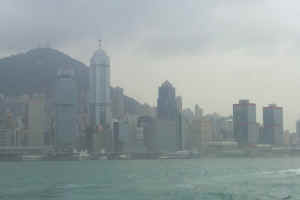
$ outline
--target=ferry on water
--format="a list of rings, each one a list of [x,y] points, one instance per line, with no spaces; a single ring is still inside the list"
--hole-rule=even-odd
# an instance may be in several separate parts
[[[44,156],[42,155],[22,155],[22,161],[39,161],[44,160]]]

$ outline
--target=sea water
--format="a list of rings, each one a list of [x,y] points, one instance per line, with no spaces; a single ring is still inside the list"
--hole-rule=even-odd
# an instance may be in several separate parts
[[[58,162],[51,161],[11,162],[0,162],[0,199],[19,200],[41,200],[45,199],[66,200],[150,200],[233,200],[239,200],[290,199],[300,199],[300,158],[241,158],[237,159],[221,158],[216,159],[206,158],[207,159],[184,160],[113,160]]]

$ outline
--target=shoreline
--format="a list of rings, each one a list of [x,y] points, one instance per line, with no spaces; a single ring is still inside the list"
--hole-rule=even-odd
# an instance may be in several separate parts
[[[200,152],[186,154],[166,153],[155,153],[149,154],[129,153],[99,154],[95,156],[90,156],[80,157],[74,154],[68,154],[56,156],[50,155],[23,155],[19,154],[11,155],[0,155],[0,162],[15,161],[69,161],[74,161],[97,160],[160,160],[175,159],[180,160],[195,159],[193,160],[199,159],[199,160],[207,158],[225,159],[228,158],[284,158],[282,157],[291,158],[295,158],[300,157],[300,151],[259,151],[255,150],[251,151],[247,150],[236,150],[232,151],[220,151],[218,152],[214,151],[199,153]]]

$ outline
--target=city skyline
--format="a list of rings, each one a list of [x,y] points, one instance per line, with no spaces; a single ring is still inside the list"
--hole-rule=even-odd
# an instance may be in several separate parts
[[[37,46],[48,44],[87,64],[90,56],[96,47],[98,38],[103,40],[103,46],[112,59],[112,86],[122,86],[127,94],[151,105],[155,104],[157,87],[167,79],[176,87],[178,95],[182,96],[184,107],[193,108],[195,104],[199,104],[205,113],[217,112],[223,115],[232,115],[231,105],[240,99],[248,99],[257,104],[257,121],[262,123],[262,107],[272,103],[276,103],[285,109],[284,116],[285,128],[295,130],[297,121],[300,117],[300,111],[298,101],[300,94],[295,93],[300,86],[300,75],[298,49],[300,28],[297,21],[298,3],[294,1],[285,4],[278,1],[249,1],[224,3],[217,1],[190,1],[184,4],[178,1],[153,2],[137,1],[130,3],[121,2],[113,3],[107,1],[93,1],[86,3],[72,3],[72,7],[67,1],[53,1],[44,3],[29,1],[3,1],[1,8],[1,41],[0,58],[24,51]],[[35,16],[43,16],[35,23],[30,22]],[[88,11],[89,15],[75,14],[82,10]],[[125,17],[120,21],[116,14],[120,14]],[[57,15],[53,17],[53,10],[57,11]],[[106,7],[101,6],[105,3]]]
[[[131,0],[1,0],[0,5],[0,159],[1,166],[0,198],[21,200],[42,199],[141,199],[205,199],[209,200],[222,199],[300,199],[300,103],[300,61],[300,1],[293,0]]]

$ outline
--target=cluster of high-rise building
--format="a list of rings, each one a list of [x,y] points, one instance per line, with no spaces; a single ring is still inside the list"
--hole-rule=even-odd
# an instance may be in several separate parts
[[[145,152],[150,151],[145,144],[145,140],[149,135],[144,138],[144,130],[142,126],[137,124],[140,116],[149,116],[151,117],[155,115],[155,109],[147,104],[141,104],[132,98],[125,96],[122,88],[118,87],[112,88],[110,82],[110,60],[99,44],[99,48],[95,51],[90,60],[89,73],[89,91],[82,91],[78,86],[78,72],[69,66],[61,68],[57,71],[56,81],[53,87],[53,91],[45,93],[29,94],[14,97],[2,95],[0,97],[0,147],[35,147],[52,146],[58,152],[69,152],[75,150],[87,150],[91,152],[101,152],[105,151],[116,152],[124,151],[133,152],[140,151]],[[174,108],[176,113],[177,106],[174,97]],[[175,120],[175,114],[171,120]]]
[[[284,139],[283,116],[283,108],[278,106],[275,104],[271,104],[267,106],[263,107],[263,124],[261,125],[257,123],[256,116],[256,104],[248,102],[250,100],[240,100],[238,104],[233,104],[233,127],[234,135],[236,139],[240,146],[254,145],[259,144],[268,144],[278,146],[284,145]]]
[[[132,112],[135,100],[125,96],[122,88],[118,87],[112,88],[110,82],[110,59],[100,45],[90,60],[89,75],[89,91],[80,91],[77,84],[75,71],[69,67],[58,69],[56,83],[52,95],[47,94],[31,94],[18,97],[11,97],[0,95],[0,147],[15,146],[53,146],[59,152],[69,151],[75,149],[79,150],[86,149],[92,152],[102,152],[106,151],[113,152],[173,152],[185,150],[196,151],[205,151],[211,147],[218,148],[224,146],[254,147],[259,144],[266,144],[276,146],[299,144],[300,132],[300,121],[297,121],[297,129],[295,134],[284,131],[283,122],[283,108],[273,104],[263,107],[263,124],[258,123],[256,117],[256,105],[248,100],[240,100],[237,104],[233,104],[233,116],[222,116],[216,113],[206,115],[200,105],[195,105],[194,111],[188,108],[184,110],[182,97],[176,95],[176,89],[169,81],[165,81],[158,89],[157,108],[145,104],[141,107]]]
[[[19,97],[7,97],[1,96],[0,99],[1,104],[0,108],[1,112],[0,119],[1,117],[0,123],[1,131],[0,142],[1,146],[43,146],[45,137],[49,132],[50,128],[48,126],[47,120],[50,120],[47,118],[46,103],[46,99],[44,95],[39,94],[35,94],[30,96],[26,95]]]

